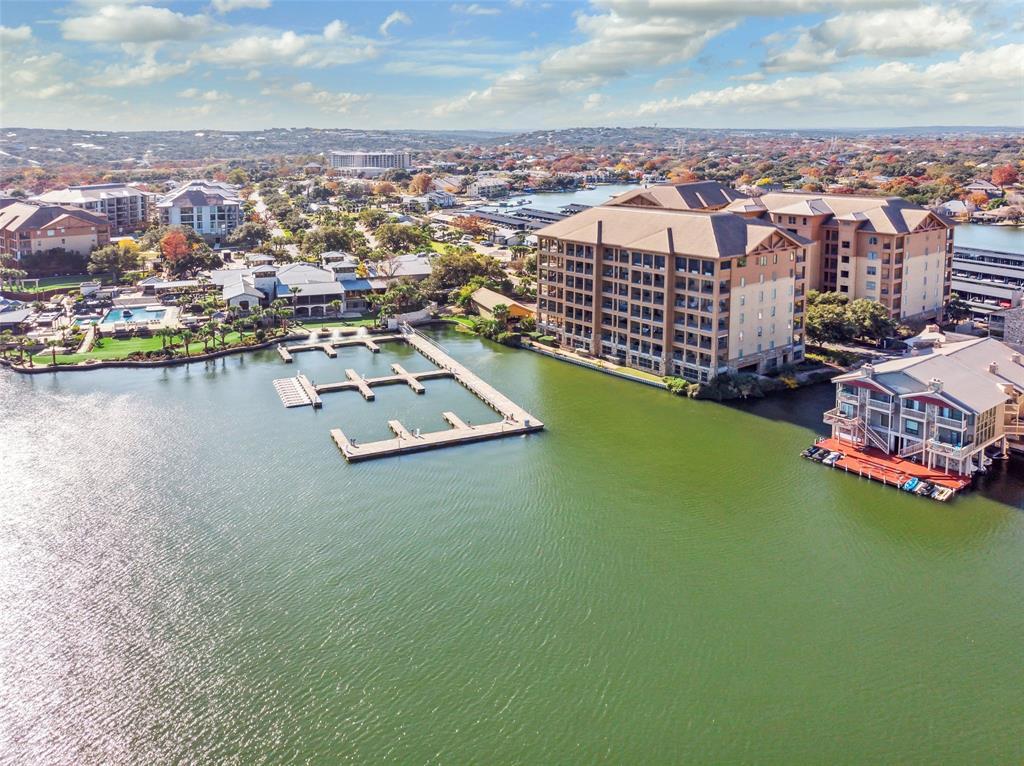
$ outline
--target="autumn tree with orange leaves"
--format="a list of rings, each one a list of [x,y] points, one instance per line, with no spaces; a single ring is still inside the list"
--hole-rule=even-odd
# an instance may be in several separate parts
[[[996,185],[1003,187],[1017,183],[1019,179],[1019,175],[1016,169],[1010,164],[999,166],[993,169],[991,176],[991,182]]]

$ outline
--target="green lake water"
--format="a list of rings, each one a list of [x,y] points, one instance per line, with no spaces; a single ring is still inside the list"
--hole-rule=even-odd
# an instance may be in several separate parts
[[[352,393],[326,394],[322,411],[283,409],[270,382],[300,370],[319,382],[341,379],[347,366],[370,376],[398,361],[411,371],[430,367],[412,350],[389,343],[376,357],[363,348],[300,354],[289,367],[270,351],[175,368],[20,376],[0,370],[0,764],[316,763],[481,764],[703,763],[716,764],[1020,764],[1024,756],[1024,471],[1019,461],[999,465],[981,489],[944,506],[799,459],[832,396],[828,386],[736,408],[681,398],[445,329],[437,335],[453,355],[548,424],[544,433],[354,465],[346,465],[328,436],[334,426],[362,440],[387,437],[386,420],[397,417],[410,428],[441,429],[444,409],[478,423],[497,417],[452,381],[429,381],[422,397],[403,387],[380,388],[373,404]]]

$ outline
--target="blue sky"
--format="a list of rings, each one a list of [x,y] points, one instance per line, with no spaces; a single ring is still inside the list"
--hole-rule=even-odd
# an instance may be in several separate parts
[[[203,2],[80,0],[60,2],[0,0],[0,120],[4,126],[104,129],[255,129],[276,127],[537,129],[592,125],[657,125],[688,127],[865,127],[948,124],[1019,125],[1024,121],[1024,9],[1021,2],[908,2],[904,0],[590,0],[583,2],[305,2],[301,0],[210,0]]]

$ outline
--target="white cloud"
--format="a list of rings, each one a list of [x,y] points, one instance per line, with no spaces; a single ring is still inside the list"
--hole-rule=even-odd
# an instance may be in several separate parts
[[[310,82],[301,82],[294,85],[275,84],[267,87],[261,91],[262,95],[289,100],[314,106],[321,111],[342,114],[349,112],[352,106],[368,99],[368,95],[345,92],[334,92],[319,88]]]
[[[439,78],[452,78],[478,76],[486,74],[491,70],[481,67],[467,66],[459,64],[432,63],[409,60],[399,60],[386,63],[382,68],[386,73]]]
[[[642,3],[602,3],[615,6],[605,13],[577,15],[576,30],[585,38],[583,42],[550,53],[535,65],[522,66],[496,76],[490,86],[437,105],[433,112],[439,116],[475,111],[503,114],[510,109],[547,100],[556,100],[561,94],[593,90],[612,80],[691,58],[698,53],[708,40],[733,25],[732,20],[716,25],[661,10],[673,0],[663,0],[654,10]]]
[[[640,105],[637,111],[643,117],[703,110],[723,114],[742,112],[766,112],[778,123],[805,124],[810,115],[856,115],[858,120],[870,112],[905,115],[904,122],[939,119],[948,122],[1000,116],[1000,123],[1013,123],[1021,120],[1019,106],[1015,116],[1006,104],[1006,94],[1019,87],[1019,71],[1006,63],[1024,59],[1024,44],[1009,44],[992,50],[964,53],[959,58],[924,66],[898,61],[847,71],[800,76],[790,76],[769,82],[754,83],[698,92],[682,97],[652,101]],[[956,98],[950,99],[950,87],[954,83],[958,86]],[[953,112],[951,101],[961,108]],[[893,124],[900,119],[888,117]],[[965,81],[964,73],[971,73]]]
[[[379,31],[381,35],[388,35],[391,27],[397,24],[411,25],[412,21],[410,17],[402,11],[397,10],[389,14],[379,27]]]
[[[29,41],[32,37],[32,29],[27,25],[23,25],[16,27],[9,27],[0,25],[0,43],[5,44],[14,44]]]
[[[195,56],[202,61],[223,66],[249,68],[277,63],[288,66],[319,68],[353,63],[374,58],[378,53],[372,41],[351,34],[346,24],[338,19],[326,24],[321,35],[300,35],[291,30],[258,32],[222,44],[202,46]]]
[[[801,29],[795,40],[784,49],[776,47],[787,38],[777,33],[766,37],[763,42],[776,48],[764,63],[764,70],[771,72],[798,71],[818,71],[850,57],[861,55],[880,57],[894,56],[903,57],[923,56],[946,50],[961,50],[976,36],[970,19],[955,8],[946,9],[931,6],[891,9],[880,9],[868,12],[842,13],[808,29]]]
[[[169,9],[143,5],[108,4],[89,11],[88,15],[72,16],[61,22],[61,32],[66,39],[93,42],[151,42],[169,40],[181,40],[194,38],[210,30],[210,19],[202,15],[187,16]]]
[[[180,91],[177,96],[191,100],[199,100],[209,102],[224,101],[230,98],[227,94],[222,93],[215,90],[201,91],[194,87]]]
[[[117,64],[111,64],[95,75],[85,79],[88,84],[100,87],[128,87],[154,84],[184,74],[192,68],[192,63],[188,61],[174,63],[156,60],[155,56],[151,54],[139,59],[135,59]]]
[[[271,4],[271,0],[212,0],[212,7],[215,12],[222,14],[241,9],[264,9],[269,8]]]
[[[470,4],[453,4],[450,8],[451,12],[459,14],[478,16],[500,15],[501,9],[491,5],[482,5],[478,3],[472,3]]]
[[[583,102],[583,109],[586,111],[590,111],[600,108],[605,102],[607,97],[603,94],[597,93],[590,93]]]

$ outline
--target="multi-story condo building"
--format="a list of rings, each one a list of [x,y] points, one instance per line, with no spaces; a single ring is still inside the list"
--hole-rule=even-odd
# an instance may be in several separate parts
[[[86,256],[94,249],[109,243],[110,227],[106,216],[77,208],[54,205],[43,205],[11,199],[0,199],[0,254],[18,259],[31,254],[60,250]]]
[[[955,246],[952,264],[952,291],[969,304],[975,320],[987,321],[993,312],[1020,306],[1024,297],[1024,254]]]
[[[815,243],[809,254],[808,289],[835,291],[854,299],[867,298],[885,305],[895,319],[927,319],[940,317],[950,295],[953,248],[953,224],[935,213],[900,198],[851,195],[822,195],[800,192],[773,192],[734,201],[724,208],[744,216],[763,218]]]
[[[358,175],[370,177],[378,175],[390,169],[408,169],[412,167],[411,155],[409,151],[385,152],[331,151],[330,156],[331,168],[337,170],[346,175]]]
[[[538,230],[538,327],[557,338],[561,345],[661,375],[672,375],[703,382],[728,371],[767,371],[803,358],[803,312],[808,241],[769,222],[728,213],[663,207],[649,202],[657,194],[680,206],[687,203],[690,190],[662,186],[641,194],[631,193]],[[727,204],[727,191],[717,191],[714,204]]]
[[[113,234],[126,234],[144,229],[152,211],[152,203],[157,195],[139,189],[131,185],[116,183],[78,185],[59,190],[53,190],[31,198],[34,202],[75,207],[106,215]]]
[[[188,226],[214,243],[221,243],[227,235],[243,222],[242,200],[237,187],[226,183],[202,180],[193,180],[185,183],[165,195],[157,202],[161,223],[168,225],[179,225]]]
[[[996,446],[1004,453],[1011,444],[1019,445],[1024,437],[1024,365],[1021,354],[991,337],[945,344],[940,337],[931,348],[916,348],[906,357],[866,366],[836,378],[836,407],[824,414],[824,421],[832,426],[832,437],[858,448],[872,448],[934,468],[962,475],[971,475],[985,463],[985,448]]]

